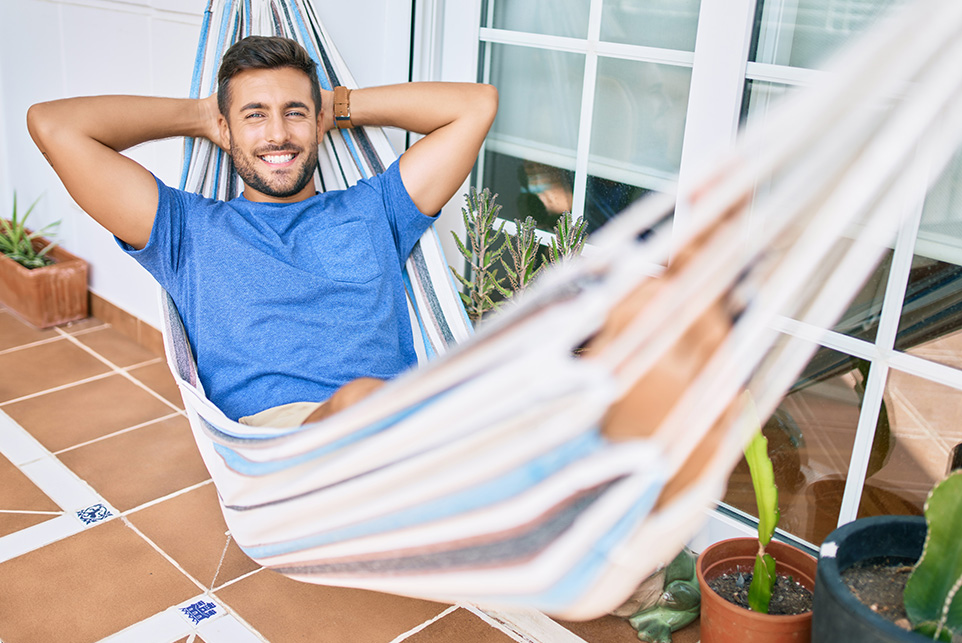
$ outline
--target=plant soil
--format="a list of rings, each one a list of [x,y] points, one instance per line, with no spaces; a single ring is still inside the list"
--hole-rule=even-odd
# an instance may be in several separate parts
[[[790,577],[779,575],[776,580],[769,608],[769,615],[796,615],[808,612],[812,609],[813,593]],[[729,602],[744,608],[748,610],[748,592],[753,574],[749,573],[736,572],[723,574],[707,582],[709,587],[722,597]]]
[[[841,577],[856,598],[879,615],[905,629],[911,629],[904,606],[903,597],[904,589],[913,569],[911,561],[897,560],[884,557],[860,561],[841,573]]]

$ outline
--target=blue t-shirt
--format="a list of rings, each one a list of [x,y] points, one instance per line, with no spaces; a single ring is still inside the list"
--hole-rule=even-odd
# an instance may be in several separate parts
[[[417,362],[402,278],[403,264],[417,240],[434,220],[419,211],[404,188],[396,161],[383,173],[345,190],[325,192],[294,204],[254,203],[241,196],[225,203],[167,187],[157,179],[159,194],[158,210],[148,244],[139,252],[121,241],[119,245],[145,267],[172,296],[182,316],[197,361],[201,381],[209,398],[229,417],[236,418],[294,401],[324,401],[344,383],[362,376],[389,379]]]

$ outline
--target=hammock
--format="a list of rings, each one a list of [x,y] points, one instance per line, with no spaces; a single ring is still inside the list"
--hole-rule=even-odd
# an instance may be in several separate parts
[[[961,137],[962,2],[928,0],[883,25],[845,56],[820,89],[798,93],[760,128],[747,131],[733,152],[686,200],[696,223],[684,239],[672,241],[670,218],[675,199],[664,196],[644,200],[591,237],[597,252],[548,272],[511,307],[470,336],[433,231],[429,231],[407,265],[412,306],[426,352],[440,356],[391,382],[359,404],[319,424],[293,429],[255,428],[233,423],[205,398],[175,305],[163,296],[166,348],[200,450],[215,483],[232,536],[259,564],[304,581],[493,607],[524,606],[572,619],[596,617],[615,608],[659,563],[669,560],[705,521],[705,509],[718,497],[758,419],[741,400],[749,389],[759,417],[769,417],[812,355],[815,344],[775,332],[772,326],[786,315],[817,328],[830,327],[871,271],[926,182],[933,179]],[[625,395],[717,300],[732,314],[733,327],[661,423],[646,437],[613,444],[598,429],[610,406]],[[213,2],[206,13],[191,94],[210,93],[219,57],[230,42],[251,33],[275,33],[295,38],[318,60],[323,86],[353,83],[308,3],[300,0],[225,1]],[[381,132],[367,128],[330,133],[319,162],[323,189],[337,189],[384,167],[394,157]],[[228,199],[239,185],[223,155],[206,141],[187,142],[184,187]],[[674,258],[643,307],[606,347],[580,359],[571,353],[596,333],[615,305],[642,288],[652,265],[666,265]],[[669,496],[661,491],[678,472],[692,478]],[[747,240],[743,227],[748,214],[765,224]]]

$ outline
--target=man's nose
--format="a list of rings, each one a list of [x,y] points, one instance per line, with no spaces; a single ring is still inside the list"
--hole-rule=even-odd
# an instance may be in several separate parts
[[[288,133],[287,124],[283,118],[279,116],[270,117],[268,124],[267,123],[266,136],[268,141],[274,143],[282,143],[287,141]]]

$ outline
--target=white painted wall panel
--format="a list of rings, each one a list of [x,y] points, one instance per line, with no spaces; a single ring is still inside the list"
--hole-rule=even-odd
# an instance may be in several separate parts
[[[173,96],[187,95],[201,18],[208,0],[0,0],[0,200],[0,212],[8,213],[14,188],[24,205],[43,194],[33,219],[38,224],[62,218],[61,244],[91,262],[91,290],[156,327],[160,322],[156,301],[157,287],[146,272],[116,248],[112,236],[78,209],[31,141],[25,127],[25,112],[31,104],[60,97],[106,93],[136,93]],[[353,0],[349,7],[323,1],[316,2],[320,15],[360,85],[365,86],[404,82],[408,76],[411,6],[410,0]],[[179,182],[182,142],[164,141],[141,146],[126,153],[173,186]],[[404,138],[400,132],[391,135],[397,149],[402,149]]]

